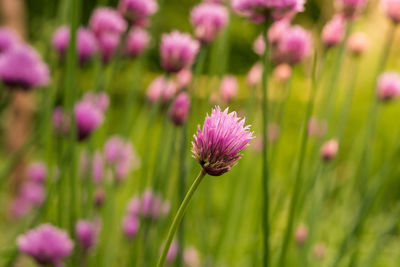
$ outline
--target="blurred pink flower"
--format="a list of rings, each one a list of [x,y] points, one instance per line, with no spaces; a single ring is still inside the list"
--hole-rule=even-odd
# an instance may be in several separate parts
[[[313,253],[315,258],[319,260],[321,260],[325,257],[326,251],[326,246],[322,243],[318,243],[314,245]]]
[[[345,30],[346,22],[344,16],[341,14],[336,14],[324,27],[322,33],[322,40],[324,44],[327,48],[330,48],[337,45],[343,41],[345,33],[346,28]]]
[[[312,41],[311,34],[300,26],[293,26],[285,31],[279,43],[279,51],[281,54],[283,61],[292,65],[300,63],[303,59],[307,57],[311,54],[312,46]]]
[[[189,34],[181,33],[176,30],[170,33],[162,35],[161,45],[160,48],[161,62],[164,69],[168,72],[178,72],[183,69],[191,67],[199,50],[200,45],[199,45],[198,41],[193,39]]]
[[[393,72],[388,72],[381,74],[378,80],[377,87],[377,94],[378,98],[382,101],[389,101],[393,99],[398,97],[400,93],[400,77],[397,73]]]
[[[164,104],[168,102],[172,99],[175,94],[177,90],[177,87],[175,83],[171,80],[170,80],[163,76],[160,76],[155,79],[152,82],[149,86],[146,93],[147,99],[152,103],[154,103],[161,100]]]
[[[192,80],[193,74],[191,70],[189,69],[183,69],[177,73],[176,76],[176,81],[178,89],[181,90],[187,88],[190,84]]]
[[[108,33],[117,34],[118,38],[127,28],[127,23],[117,10],[107,7],[100,7],[95,9],[91,17],[89,22],[89,26],[93,33],[98,37],[104,33]]]
[[[357,32],[350,35],[347,42],[347,48],[353,55],[358,56],[362,55],[364,53],[368,50],[369,46],[369,40],[368,36],[364,33],[361,32]]]
[[[157,1],[153,0],[120,0],[118,7],[118,9],[123,15],[126,19],[132,23],[137,25],[142,26],[147,23],[148,17],[152,15],[157,11],[158,7]]]
[[[381,0],[381,3],[386,14],[393,22],[393,23],[397,23],[396,24],[400,22],[400,1],[398,0]]]
[[[125,55],[129,56],[130,57],[137,57],[143,53],[147,48],[149,44],[150,40],[150,36],[149,36],[148,32],[138,27],[134,27],[136,28],[131,29],[127,37],[125,44]]]
[[[295,232],[295,240],[297,245],[302,246],[306,241],[308,234],[308,228],[303,224],[302,224],[298,226]]]
[[[188,267],[200,267],[201,265],[199,254],[197,250],[193,247],[189,247],[184,250],[183,261],[184,259],[184,264]]]
[[[0,27],[0,53],[2,53],[7,50],[20,43],[21,42],[20,38],[12,29],[5,27]]]
[[[292,69],[290,65],[283,63],[276,66],[276,68],[274,70],[273,75],[277,81],[284,82],[288,81],[291,76],[292,72]]]
[[[171,120],[176,126],[180,126],[184,124],[186,122],[188,115],[190,107],[190,100],[189,95],[185,92],[181,92],[176,98],[173,102],[170,108],[169,112],[169,116]]]
[[[47,175],[47,168],[45,164],[44,163],[40,161],[35,161],[37,162],[33,162],[28,166],[26,174],[28,179],[32,181],[40,184],[44,183],[45,180]]]
[[[261,63],[255,63],[249,71],[247,75],[247,83],[250,87],[254,87],[258,85],[260,82],[262,78],[263,71],[263,67]]]
[[[338,141],[336,139],[332,139],[326,142],[325,142],[321,148],[320,153],[321,156],[324,161],[330,161],[334,159],[338,153],[339,145]]]
[[[124,217],[122,225],[125,236],[130,239],[135,237],[137,234],[139,230],[140,224],[140,222],[138,218],[134,216],[132,216],[128,215]]]
[[[75,232],[76,230],[77,239],[82,248],[86,251],[87,251],[93,247],[96,243],[98,238],[99,230],[99,226],[92,222],[87,220],[81,220],[77,222]]]
[[[264,39],[262,35],[259,35],[256,39],[253,44],[253,50],[257,55],[262,56],[264,53],[266,48]]]
[[[34,48],[28,45],[24,45],[16,45],[0,54],[0,78],[3,82],[3,83],[11,88],[18,89],[28,90],[34,87],[46,86],[50,81],[50,74],[48,66],[41,60],[40,56]]]
[[[74,246],[73,242],[69,237],[66,231],[64,231],[50,224],[42,224],[36,228],[31,230],[17,238],[17,243],[18,247],[21,252],[30,256],[38,263],[42,265],[49,265],[60,266],[62,260],[70,255],[72,251]]]
[[[220,89],[220,93],[221,97],[224,102],[224,103],[228,103],[233,100],[236,96],[238,92],[238,83],[236,77],[232,75],[227,75],[225,76],[224,76],[221,82]]]
[[[222,29],[226,27],[228,21],[229,15],[228,11],[226,7],[222,5],[214,3],[200,3],[193,8],[191,12],[191,22],[194,27],[195,36],[203,43],[207,44],[212,42],[222,30]]]

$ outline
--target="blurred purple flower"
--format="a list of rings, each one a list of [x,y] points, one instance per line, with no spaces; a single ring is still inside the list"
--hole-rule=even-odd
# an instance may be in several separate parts
[[[367,3],[367,0],[336,0],[336,4],[338,5],[340,9],[348,19],[352,19],[356,17],[360,12],[362,12],[365,7]]]
[[[178,72],[183,69],[191,67],[199,50],[200,45],[199,45],[198,41],[193,39],[189,34],[181,33],[176,30],[168,34],[163,34],[160,49],[162,67],[168,72]]]
[[[105,64],[109,63],[115,54],[117,48],[120,41],[120,35],[117,33],[104,33],[98,36],[98,40],[99,50],[101,55],[102,61]]]
[[[172,122],[177,126],[179,126],[185,123],[187,119],[190,107],[190,100],[189,95],[185,92],[181,92],[176,98],[172,104],[170,109],[169,112],[169,116]]]
[[[292,69],[290,65],[283,63],[275,67],[274,72],[273,70],[273,75],[275,79],[281,82],[285,82],[288,81],[291,76],[292,72]]]
[[[6,27],[0,27],[0,53],[2,53],[7,50],[11,48],[16,45],[18,45],[21,41],[18,35],[12,30]]]
[[[193,74],[191,70],[189,69],[183,69],[177,73],[176,76],[176,81],[178,89],[179,91],[188,87],[192,80]]]
[[[78,135],[78,140],[83,140],[89,137],[93,131],[97,129],[102,124],[104,119],[104,115],[102,111],[92,103],[88,101],[82,100],[75,104],[74,111],[75,118]]]
[[[81,220],[77,222],[76,227],[76,231],[77,239],[82,248],[86,251],[90,250],[96,243],[97,241],[99,230],[99,226],[94,223],[90,221],[86,220]]]
[[[141,209],[141,200],[136,196],[135,196],[131,198],[128,204],[127,211],[127,213],[131,216],[137,217],[140,213]]]
[[[92,163],[92,177],[95,183],[99,184],[104,178],[104,159],[102,154],[98,151],[95,152]]]
[[[0,54],[0,79],[8,86],[14,88],[21,88],[25,90],[28,90],[34,87],[44,86],[48,84],[50,80],[50,76],[48,67],[40,58],[39,54],[31,46],[25,45],[17,45]]]
[[[139,230],[140,224],[139,220],[137,217],[128,215],[124,217],[122,224],[123,230],[126,236],[126,237],[130,238],[130,239],[135,237]]]
[[[117,34],[118,38],[127,28],[127,23],[118,11],[114,9],[107,7],[100,7],[95,9],[91,17],[89,22],[89,26],[93,33],[98,37],[104,33],[108,33]]]
[[[82,27],[80,27],[77,32],[77,51],[79,58],[81,64],[83,64],[91,59],[94,54],[96,53],[98,48],[96,38],[92,32]],[[69,43],[70,35],[70,31],[68,26],[63,25],[56,30],[53,35],[52,42],[53,46],[58,53],[59,56],[62,60],[65,56]]]
[[[96,208],[99,208],[103,206],[105,199],[106,196],[104,190],[101,188],[97,188],[94,194],[94,204]]]
[[[300,26],[292,26],[284,33],[279,43],[279,51],[282,55],[283,61],[288,63],[292,65],[300,63],[303,59],[310,55],[312,46],[311,34]]]
[[[19,197],[27,201],[30,205],[35,206],[40,206],[43,202],[45,198],[45,190],[42,184],[39,184],[35,182],[27,182],[22,185],[22,186],[19,193]]]
[[[258,85],[260,82],[262,77],[263,71],[263,67],[261,63],[255,63],[249,71],[246,78],[247,83],[250,87],[254,87]]]
[[[88,92],[83,96],[83,100],[91,103],[102,111],[102,112],[106,112],[109,106],[109,99],[108,95],[104,92],[95,93],[93,92]]]
[[[153,0],[120,0],[119,4],[118,9],[123,15],[126,19],[132,23],[140,26],[144,26],[147,22],[148,17],[152,15],[157,11],[158,7],[157,1]]]
[[[338,152],[339,146],[339,144],[337,140],[335,139],[331,139],[323,144],[320,151],[321,156],[324,161],[330,161],[335,158]]]
[[[35,161],[37,162],[33,162],[28,166],[26,174],[29,180],[34,181],[32,182],[40,183],[40,184],[44,182],[46,178],[47,174],[47,169],[46,165],[43,162],[39,161]]]
[[[287,30],[290,28],[290,21],[287,19],[280,19],[282,20],[275,21],[268,30],[268,38],[269,42],[272,46],[276,46],[279,42],[286,31]]]
[[[197,134],[194,136],[193,147],[192,149],[193,157],[198,160],[205,172],[213,176],[219,176],[229,171],[236,164],[237,160],[241,158],[240,152],[248,145],[250,140],[253,139],[253,133],[249,131],[249,126],[244,126],[245,120],[238,118],[235,112],[228,113],[228,109],[221,111],[220,107],[217,107],[212,110],[211,116],[207,115],[202,130],[199,124]]]
[[[171,264],[175,261],[178,254],[179,248],[178,243],[174,240],[173,240],[169,248],[166,258],[166,262],[167,264]]]
[[[381,3],[386,14],[389,18],[390,19],[396,24],[400,22],[400,1],[398,0],[381,0]]]
[[[220,93],[221,97],[224,102],[224,103],[228,103],[233,100],[236,96],[238,92],[238,83],[236,77],[232,75],[227,75],[223,77],[223,78],[220,85]]]
[[[215,39],[222,29],[226,27],[229,17],[228,11],[226,7],[222,5],[214,3],[200,3],[192,9],[191,14],[191,22],[194,28],[195,35],[201,42],[206,44],[210,43]]]
[[[175,94],[177,90],[177,87],[175,83],[171,80],[170,80],[163,76],[160,76],[155,79],[152,82],[149,86],[146,93],[147,99],[152,103],[154,103],[161,100],[164,104],[170,101]]]
[[[347,42],[347,49],[355,56],[359,56],[366,52],[367,49],[368,51],[369,44],[369,40],[368,36],[364,33],[360,32],[357,32],[350,35]]]
[[[127,37],[125,44],[125,55],[129,56],[130,57],[136,57],[143,53],[148,46],[150,41],[150,37],[147,31],[143,30],[142,28],[136,27],[132,29],[131,29]]]
[[[342,14],[336,14],[324,27],[322,33],[322,40],[324,44],[327,48],[330,48],[337,45],[343,41],[345,33],[346,20]]]
[[[277,20],[284,18],[292,18],[295,14],[304,10],[305,0],[232,0],[232,7],[239,15],[243,15],[250,18],[253,22],[260,23],[272,17]]]
[[[18,247],[21,252],[26,254],[30,256],[35,259],[38,264],[45,265],[52,265],[59,266],[62,260],[70,255],[72,251],[73,247],[73,242],[65,231],[59,229],[50,224],[42,224],[36,228],[29,231],[23,235],[20,235],[17,240]]]
[[[397,73],[393,72],[387,72],[382,74],[381,74],[378,80],[377,87],[377,94],[378,98],[382,101],[389,101],[399,96],[400,92],[400,77]]]

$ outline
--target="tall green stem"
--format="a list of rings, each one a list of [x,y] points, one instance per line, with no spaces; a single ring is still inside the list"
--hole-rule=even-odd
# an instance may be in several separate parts
[[[269,41],[267,37],[268,29],[267,25],[264,30],[263,34],[265,45],[265,49],[263,61],[264,65],[262,80],[262,118],[263,122],[262,126],[262,130],[264,141],[263,145],[262,160],[262,190],[263,202],[261,214],[262,214],[263,243],[263,267],[269,267],[269,220],[268,216],[269,212],[269,179],[268,156],[268,142],[267,137],[268,115],[268,86],[269,58]]]
[[[191,186],[179,208],[171,225],[168,234],[167,239],[162,250],[161,255],[157,264],[157,267],[161,267],[164,266],[165,261],[171,244],[176,231],[182,219],[190,201],[198,187],[201,182],[207,173],[202,169],[197,177]]]
[[[300,187],[301,183],[302,173],[308,140],[307,128],[307,124],[312,114],[317,90],[316,79],[316,75],[317,55],[315,55],[314,60],[313,67],[312,82],[310,99],[307,106],[305,116],[301,140],[299,159],[299,161],[295,178],[294,190],[292,194],[290,205],[289,215],[280,255],[279,260],[278,266],[283,267],[285,266],[286,255],[289,242],[291,235],[292,235],[294,219],[296,207],[297,202],[300,191]]]
[[[178,192],[178,196],[179,202],[183,201],[186,188],[186,178],[187,174],[186,157],[186,152],[187,146],[186,148],[187,138],[187,127],[185,122],[181,130],[181,139],[180,156],[179,165],[180,163],[179,175]],[[183,251],[185,239],[184,233],[185,233],[184,223],[184,219],[182,218],[180,226],[178,232],[178,241],[180,248],[178,252],[177,263],[178,267],[182,266],[183,258]]]

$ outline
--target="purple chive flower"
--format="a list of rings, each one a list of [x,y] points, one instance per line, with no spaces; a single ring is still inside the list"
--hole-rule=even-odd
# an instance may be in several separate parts
[[[283,61],[288,63],[292,65],[296,64],[300,62],[305,58],[310,55],[312,47],[311,34],[301,27],[299,26],[293,26],[288,29],[283,35],[279,43],[279,50],[283,57]]]
[[[260,83],[262,76],[263,71],[263,67],[262,64],[258,63],[255,63],[249,71],[247,75],[247,80],[246,78],[247,83],[250,87],[254,87],[258,85]]]
[[[127,24],[123,17],[122,17],[118,11],[108,7],[98,7],[93,13],[91,17],[89,22],[89,26],[92,32],[98,37],[105,33],[112,33],[118,36],[124,32],[127,28]]]
[[[268,39],[269,43],[273,46],[276,46],[279,42],[281,39],[281,38],[286,31],[286,30],[290,28],[290,21],[287,19],[283,19],[281,20],[275,21],[271,26],[268,31]]]
[[[171,264],[175,261],[178,254],[179,248],[178,244],[174,239],[171,244],[167,254],[166,261],[167,264]]]
[[[295,232],[295,238],[296,244],[300,246],[304,245],[305,242],[307,238],[308,234],[308,229],[305,225],[301,224],[302,225],[299,225]]]
[[[66,114],[63,111],[62,107],[56,107],[53,112],[52,118],[53,126],[54,129],[57,134],[64,135],[68,135],[70,128],[70,117]]]
[[[20,43],[21,42],[19,36],[12,30],[8,28],[4,27],[0,27],[0,53],[2,53],[7,50]]]
[[[97,242],[98,234],[98,226],[94,223],[90,221],[85,220],[81,220],[77,222],[75,230],[76,232],[77,238],[81,247],[86,251],[90,250],[96,243]]]
[[[400,92],[400,77],[397,73],[393,72],[387,72],[385,73],[380,75],[377,85],[377,94],[378,98],[382,101],[389,101],[399,96]]]
[[[355,17],[364,9],[367,3],[367,0],[336,0],[337,4],[346,17],[346,18],[351,19]]]
[[[193,63],[198,52],[200,46],[197,40],[194,40],[189,34],[181,33],[176,30],[168,34],[163,34],[160,48],[161,62],[164,69],[168,72],[178,72],[185,68],[190,68]]]
[[[239,15],[243,15],[250,18],[253,22],[259,23],[264,21],[272,16],[274,19],[291,18],[297,13],[303,11],[304,9],[305,0],[247,0],[232,0],[232,7]]]
[[[140,212],[141,216],[146,217],[150,217],[152,212],[154,202],[156,197],[154,193],[149,189],[147,189],[147,190],[143,192],[141,199],[141,207]]]
[[[92,163],[92,177],[95,183],[99,184],[104,178],[104,159],[102,154],[98,151],[94,154],[94,155]]]
[[[28,167],[26,174],[29,180],[37,183],[41,184],[45,181],[47,174],[47,168],[45,164],[42,162],[38,161],[30,164]]]
[[[101,188],[97,188],[94,194],[94,204],[96,208],[99,208],[103,206],[105,199],[106,196],[104,190]]]
[[[324,161],[330,161],[335,158],[338,152],[339,146],[338,141],[335,139],[331,139],[323,144],[320,151],[321,156]]]
[[[396,24],[400,22],[400,1],[398,0],[381,0],[381,3],[385,12],[389,19],[390,19]]]
[[[176,76],[176,81],[178,90],[180,90],[184,89],[188,87],[192,80],[193,74],[191,70],[189,69],[183,69],[177,73]]]
[[[128,204],[127,211],[128,215],[135,217],[137,217],[139,214],[141,210],[141,200],[136,196],[135,196],[131,198]]]
[[[134,27],[136,28],[131,29],[127,37],[125,45],[125,55],[126,55],[133,58],[138,56],[143,53],[146,48],[147,48],[150,41],[150,37],[147,31],[146,31],[139,27]]]
[[[48,66],[40,59],[39,54],[31,47],[27,45],[17,45],[0,54],[0,79],[8,86],[14,88],[21,88],[25,90],[28,90],[34,87],[44,86],[48,84],[50,79]]]
[[[129,173],[133,168],[137,166],[137,157],[134,153],[132,144],[118,136],[111,136],[107,141],[104,149],[105,159],[110,166],[111,166],[114,171],[115,177],[117,181],[121,181],[126,178]]]
[[[125,216],[122,223],[123,230],[126,236],[126,237],[130,239],[135,237],[139,231],[140,223],[139,219],[135,216],[133,216],[127,215],[129,216]]]
[[[313,252],[314,256],[317,260],[321,260],[325,257],[326,251],[326,246],[322,243],[318,243],[314,245]]]
[[[219,176],[229,171],[236,164],[237,160],[241,158],[240,152],[249,144],[249,142],[253,137],[253,133],[248,131],[250,126],[244,126],[245,120],[238,118],[235,112],[228,113],[228,109],[221,111],[220,107],[217,107],[212,110],[211,116],[207,115],[202,129],[198,125],[197,135],[194,136],[193,147],[192,149],[193,157],[198,160],[205,172],[213,176]]]
[[[228,103],[233,100],[236,96],[238,91],[238,85],[236,77],[235,77],[232,75],[227,75],[222,79],[220,87],[220,93],[221,97],[224,102],[224,103]]]
[[[186,122],[188,115],[190,107],[190,99],[187,93],[185,92],[181,92],[176,98],[172,104],[170,109],[169,111],[169,115],[172,122],[177,126],[183,125]]]
[[[148,17],[152,15],[157,11],[158,7],[157,1],[153,0],[120,0],[119,4],[118,9],[123,15],[126,19],[134,24],[141,26],[147,24]]]
[[[23,235],[19,236],[17,240],[17,244],[20,251],[34,258],[37,263],[43,265],[52,265],[59,266],[62,260],[70,255],[72,251],[73,247],[73,241],[71,240],[66,232],[50,224],[42,224],[36,228],[29,231]]]
[[[97,107],[88,101],[82,100],[75,104],[74,111],[76,125],[78,133],[78,139],[83,140],[89,137],[93,131],[97,129],[102,124],[104,119],[104,115],[102,111]]]
[[[154,103],[161,100],[164,104],[170,101],[175,94],[177,90],[177,85],[171,80],[170,80],[163,76],[159,76],[154,80],[153,81],[149,86],[146,93],[147,99],[152,103]]]
[[[95,93],[91,92],[87,92],[83,97],[83,100],[91,103],[102,111],[102,112],[106,112],[109,106],[109,98],[107,94],[103,92]]]
[[[343,41],[345,33],[345,27],[346,21],[343,15],[341,14],[336,14],[324,27],[322,33],[322,40],[325,46],[328,48],[335,46]]]
[[[115,53],[119,43],[120,39],[120,34],[114,33],[104,33],[99,36],[98,35],[98,40],[99,50],[101,55],[102,61],[105,64],[109,63],[110,61],[113,57]]]
[[[264,39],[262,35],[259,35],[256,39],[253,44],[253,50],[257,55],[262,56],[264,53],[266,48]]]
[[[55,30],[54,34],[53,32],[52,41],[52,45],[59,55],[60,58],[64,58],[65,55],[68,47],[70,36],[70,31],[68,26],[64,25]]]
[[[28,182],[24,184],[23,184],[19,193],[20,197],[25,200],[32,206],[39,206],[43,203],[45,196],[45,190],[42,184],[39,184],[35,182]]]
[[[284,82],[288,81],[291,76],[292,72],[292,69],[290,65],[283,63],[284,64],[280,64],[274,69],[273,74],[276,80],[283,82]]]
[[[357,32],[350,35],[347,42],[347,49],[355,56],[359,56],[366,52],[366,50],[368,50],[369,45],[369,41],[368,37],[365,33],[359,32]]]
[[[316,118],[313,117],[312,119],[311,117],[308,123],[308,134],[309,136],[322,137],[326,134],[327,130],[327,125],[326,121],[320,121]]]
[[[199,254],[197,250],[193,247],[189,247],[184,250],[183,260],[186,266],[191,267],[197,267],[201,266],[201,264]]]
[[[80,27],[77,32],[77,51],[81,64],[83,64],[91,59],[93,55],[97,52],[97,42],[95,37],[92,32],[82,27]],[[57,29],[53,35],[52,42],[53,46],[59,55],[60,59],[64,59],[69,44],[70,36],[70,30],[68,26],[63,25]]]
[[[191,12],[191,22],[195,30],[194,30],[196,38],[202,42],[207,44],[212,42],[227,24],[229,16],[228,11],[226,7],[222,5],[213,3],[201,3],[195,6]]]
[[[32,207],[32,205],[26,201],[26,200],[21,197],[16,197],[18,198],[14,199],[10,206],[10,212],[11,216],[15,219],[19,219],[24,217],[25,216],[31,211]]]

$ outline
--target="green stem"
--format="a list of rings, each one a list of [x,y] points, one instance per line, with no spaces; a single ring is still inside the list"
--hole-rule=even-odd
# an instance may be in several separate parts
[[[281,251],[278,266],[283,267],[285,266],[286,255],[289,242],[291,235],[292,235],[294,219],[297,202],[300,191],[300,189],[302,174],[308,140],[307,124],[312,114],[317,90],[316,80],[317,58],[316,53],[314,57],[313,69],[312,82],[311,95],[306,109],[305,118],[304,122],[300,148],[299,161],[295,178],[294,190],[292,196],[290,204],[289,215],[287,223],[286,230],[284,237]]]
[[[184,199],[180,206],[170,227],[168,234],[167,239],[163,248],[161,255],[157,264],[157,267],[161,267],[164,266],[167,255],[175,233],[182,219],[190,201],[198,187],[201,182],[207,173],[202,169],[197,177],[191,186]]]
[[[185,195],[186,185],[187,169],[186,162],[186,158],[187,128],[186,123],[182,127],[181,132],[181,136],[180,159],[179,161],[180,165],[179,173],[178,194],[178,198],[179,202],[183,201]],[[177,265],[178,267],[182,266],[183,260],[183,253],[185,238],[184,232],[185,232],[184,222],[184,218],[182,218],[180,226],[178,232],[178,241],[180,249],[178,250]]]
[[[268,26],[266,24],[263,34],[265,44],[266,44],[263,61],[264,65],[262,80],[262,118],[263,122],[262,126],[262,130],[264,142],[263,141],[262,164],[262,190],[263,202],[261,214],[262,214],[263,244],[263,266],[265,267],[269,266],[269,221],[268,217],[269,211],[269,179],[268,156],[268,142],[267,138],[268,116],[268,86],[269,58],[269,41],[267,37],[268,30]]]

